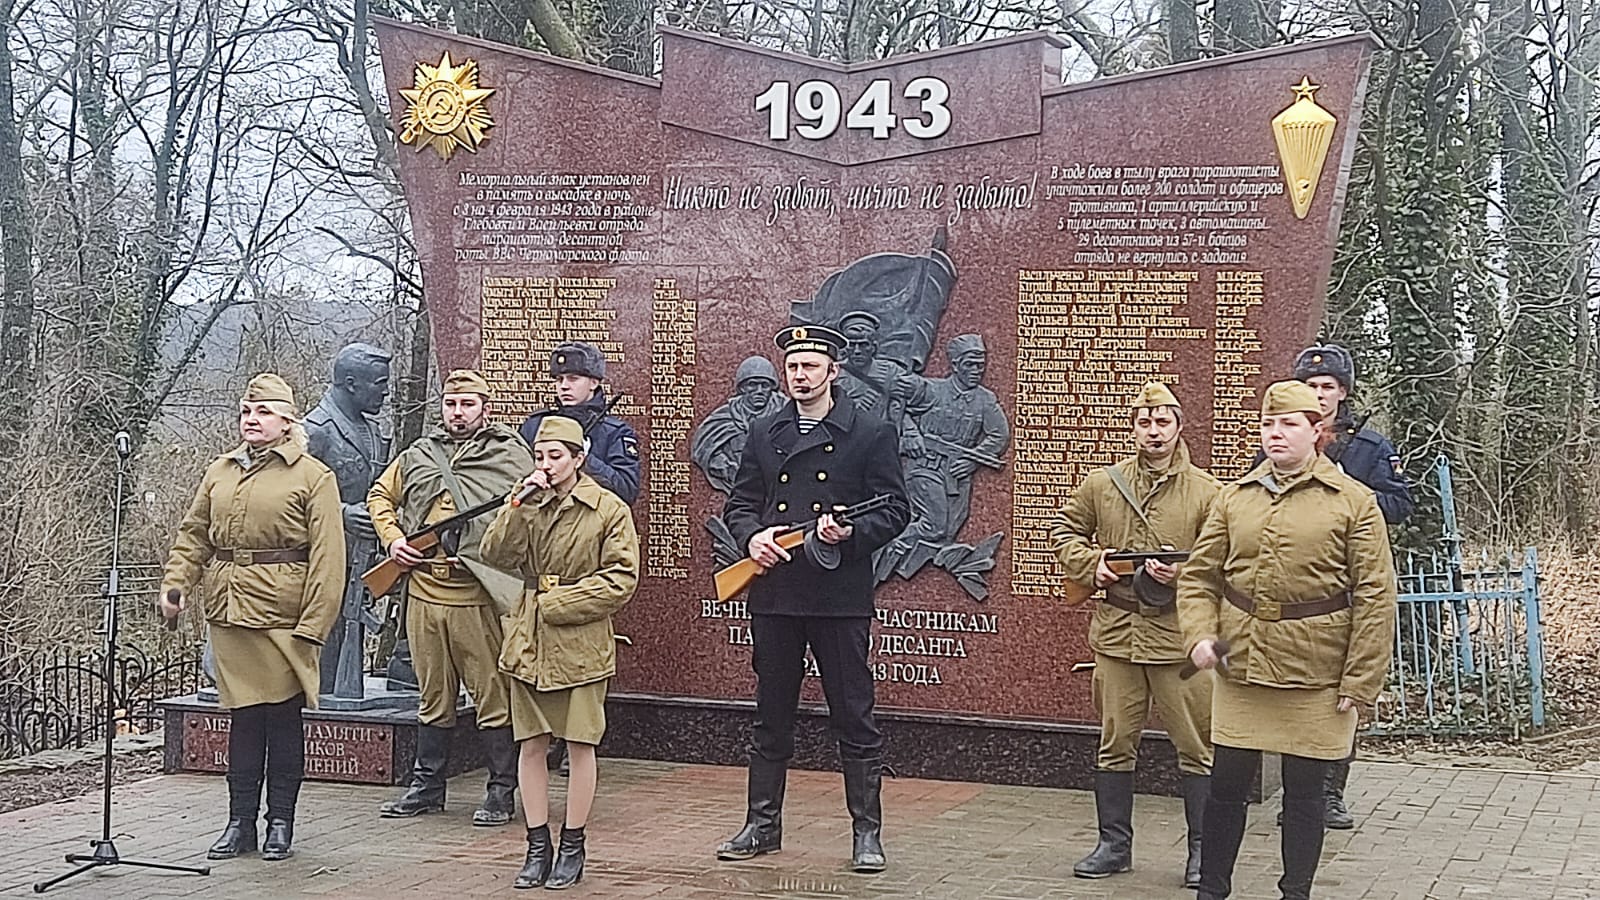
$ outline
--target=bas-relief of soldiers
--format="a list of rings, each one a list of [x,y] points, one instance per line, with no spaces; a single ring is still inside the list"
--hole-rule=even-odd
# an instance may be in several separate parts
[[[775,411],[782,406],[784,399],[777,389],[778,377],[776,368],[764,357],[752,356],[742,361],[735,374],[734,395],[705,418],[696,428],[691,436],[690,449],[691,460],[705,475],[714,488],[725,495],[730,493],[752,424],[764,414]],[[744,555],[720,517],[713,517],[704,525],[713,538],[713,555],[719,567],[730,565]]]
[[[952,370],[942,378],[923,375],[957,275],[955,264],[945,252],[945,232],[941,228],[925,254],[878,253],[861,258],[826,279],[811,299],[791,303],[791,324],[833,327],[844,339],[837,385],[858,411],[889,423],[899,435],[903,468],[913,502],[913,520],[907,529],[875,558],[875,574],[880,583],[896,575],[910,579],[930,562],[950,573],[975,601],[987,598],[986,573],[994,568],[994,554],[1004,536],[996,532],[974,546],[957,539],[970,514],[973,481],[979,468],[1002,469],[1011,428],[994,394],[981,384],[988,357],[981,335],[960,335],[946,346]],[[710,415],[697,430],[691,456],[714,487],[725,494],[729,492],[717,463],[736,464],[743,438],[722,442],[725,458],[714,459],[701,441],[726,432],[725,421],[735,398]],[[708,522],[719,566],[743,555],[715,519]]]

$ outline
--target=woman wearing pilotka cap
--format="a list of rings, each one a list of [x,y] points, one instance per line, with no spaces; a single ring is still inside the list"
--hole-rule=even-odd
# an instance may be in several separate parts
[[[1216,669],[1211,729],[1215,752],[1210,795],[1204,818],[1199,900],[1229,897],[1233,870],[1245,824],[1247,794],[1258,773],[1262,751],[1282,754],[1284,802],[1281,893],[1285,900],[1309,899],[1323,841],[1323,785],[1328,766],[1350,754],[1360,706],[1374,703],[1384,683],[1392,655],[1396,607],[1395,575],[1386,526],[1372,491],[1342,472],[1316,449],[1321,409],[1313,389],[1299,381],[1274,383],[1263,394],[1261,436],[1265,460],[1221,492],[1178,580],[1179,615],[1192,662],[1202,670]]]

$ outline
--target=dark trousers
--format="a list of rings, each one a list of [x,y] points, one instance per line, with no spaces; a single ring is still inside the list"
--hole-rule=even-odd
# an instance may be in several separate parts
[[[867,661],[871,635],[870,617],[838,618],[773,615],[752,616],[753,666],[757,676],[757,715],[753,731],[753,752],[767,761],[785,763],[793,756],[796,713],[805,672],[805,654],[808,646],[820,672],[832,726],[838,738],[841,759],[872,759],[881,756],[882,738],[874,720],[875,686]]]
[[[292,820],[304,769],[304,738],[301,713],[305,696],[297,695],[282,703],[252,705],[232,710],[228,742],[229,756],[228,782],[237,790],[231,791],[232,817],[253,819],[258,813],[259,793],[263,779],[267,782],[267,817]]]
[[[1260,770],[1262,752],[1218,745],[1215,749],[1208,802],[1205,809],[1202,836],[1202,871],[1200,895],[1225,899],[1231,892],[1231,878],[1245,828],[1247,796]],[[1283,809],[1281,848],[1284,873],[1278,885],[1285,898],[1309,898],[1323,843],[1324,784],[1330,761],[1282,755]]]

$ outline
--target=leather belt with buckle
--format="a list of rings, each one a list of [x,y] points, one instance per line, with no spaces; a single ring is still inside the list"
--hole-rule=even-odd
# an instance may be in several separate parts
[[[537,591],[544,592],[552,590],[560,586],[560,576],[543,574],[538,577],[537,585],[538,583]]]
[[[1282,603],[1275,601],[1254,601],[1229,586],[1224,589],[1224,595],[1230,604],[1258,619],[1266,621],[1294,620],[1330,614],[1353,606],[1351,593],[1347,591],[1318,600],[1302,602]]]
[[[309,550],[304,548],[298,549],[218,549],[214,551],[214,558],[219,561],[232,563],[236,565],[244,566],[279,563],[309,562]]]
[[[445,581],[451,579],[456,567],[450,562],[442,560],[434,560],[428,562],[430,574],[435,580]]]
[[[1104,593],[1102,601],[1108,605],[1126,611],[1150,617],[1157,617],[1169,613],[1175,608],[1175,604],[1164,607],[1151,607],[1143,605],[1136,600],[1132,600],[1112,595],[1109,590]]]

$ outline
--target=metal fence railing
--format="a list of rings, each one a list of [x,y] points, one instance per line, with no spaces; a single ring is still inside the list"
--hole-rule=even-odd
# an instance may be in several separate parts
[[[1407,554],[1398,559],[1399,606],[1394,659],[1385,695],[1380,699],[1370,733],[1393,735],[1487,735],[1516,737],[1545,724],[1544,671],[1537,552],[1534,548],[1492,556],[1481,552],[1468,569],[1457,528],[1448,460],[1441,456],[1436,463],[1443,504],[1444,536],[1442,551],[1425,555]]]

